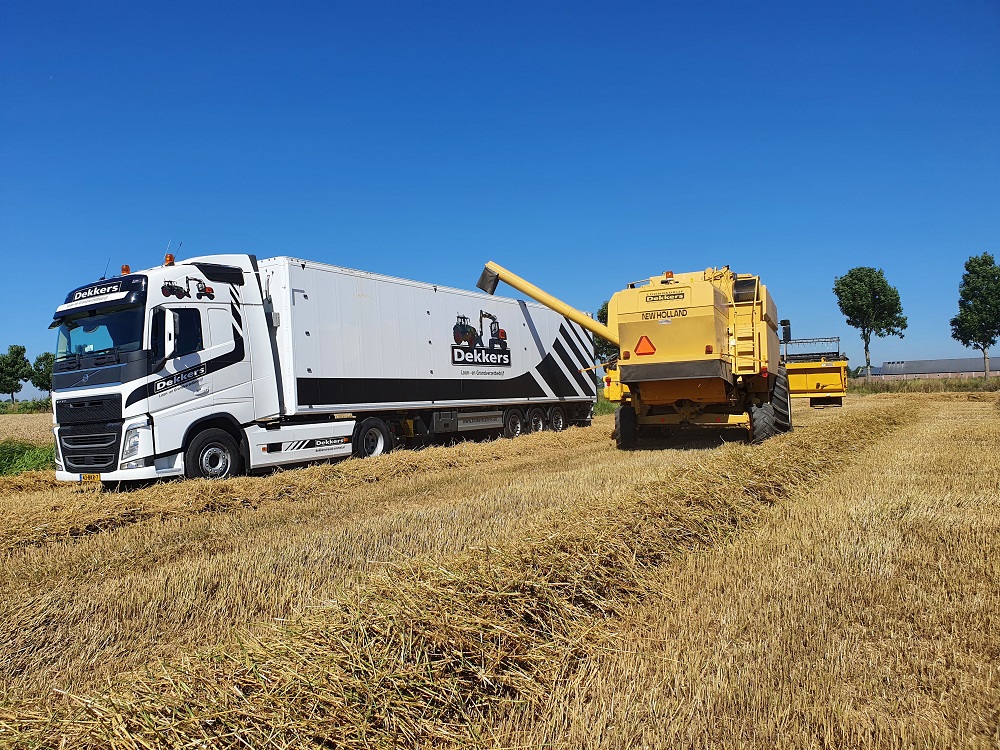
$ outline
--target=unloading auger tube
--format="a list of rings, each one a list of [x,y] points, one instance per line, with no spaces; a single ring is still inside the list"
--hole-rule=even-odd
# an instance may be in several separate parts
[[[489,294],[494,294],[498,284],[501,280],[534,300],[571,320],[586,329],[620,348],[620,341],[618,335],[606,326],[549,294],[490,260],[486,265],[476,286]]]

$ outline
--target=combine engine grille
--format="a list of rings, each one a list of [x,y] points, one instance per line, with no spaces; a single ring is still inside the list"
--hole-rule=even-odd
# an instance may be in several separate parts
[[[66,469],[71,472],[94,473],[114,471],[117,467],[117,460],[120,453],[123,420],[120,395],[74,399],[56,402],[56,414],[59,425],[60,449]]]

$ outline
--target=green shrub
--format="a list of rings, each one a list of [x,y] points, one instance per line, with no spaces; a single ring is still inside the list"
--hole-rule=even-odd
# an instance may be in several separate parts
[[[9,475],[34,470],[54,469],[54,449],[52,445],[41,446],[14,440],[5,440],[0,443],[0,475]]]
[[[599,394],[597,402],[594,409],[594,415],[597,416],[609,414],[613,414],[617,405],[607,400],[604,396]]]
[[[50,397],[19,401],[15,403],[8,401],[0,403],[0,414],[25,414],[51,412],[52,409]]]

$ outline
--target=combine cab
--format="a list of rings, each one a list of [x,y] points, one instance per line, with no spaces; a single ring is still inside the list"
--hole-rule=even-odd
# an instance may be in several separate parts
[[[609,302],[607,327],[574,309],[492,262],[487,265],[478,286],[491,294],[501,280],[619,347],[618,359],[606,364],[605,397],[616,403],[616,440],[619,448],[634,449],[640,436],[675,427],[703,426],[744,428],[754,443],[792,428],[787,374],[780,361],[777,310],[769,292],[757,276],[733,273],[728,267],[683,274],[666,273],[635,283],[614,294]]]

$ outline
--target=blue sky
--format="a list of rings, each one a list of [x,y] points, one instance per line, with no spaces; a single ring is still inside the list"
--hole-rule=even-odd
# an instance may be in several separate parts
[[[1000,251],[1000,5],[996,2],[571,3],[551,2],[91,3],[0,0],[0,348],[23,342],[32,356],[51,347],[50,315],[67,291],[127,262],[134,270],[159,264],[169,241],[183,256],[221,252],[290,255],[471,289],[485,260],[495,259],[572,304],[591,311],[625,283],[666,270],[686,271],[724,264],[763,276],[797,336],[841,335],[854,365],[864,361],[859,336],[845,324],[831,291],[834,277],[857,265],[879,266],[899,289],[910,326],[905,339],[875,340],[872,361],[976,355],[949,338],[963,263],[971,254]]]

